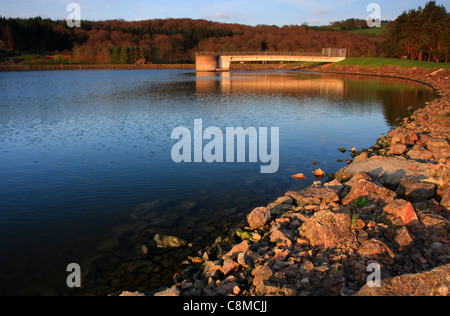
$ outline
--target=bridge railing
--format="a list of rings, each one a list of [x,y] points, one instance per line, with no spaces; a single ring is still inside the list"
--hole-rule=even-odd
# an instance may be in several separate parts
[[[262,51],[251,51],[219,52],[197,52],[195,56],[263,56],[307,56],[330,57],[346,57],[347,49],[333,48],[325,48],[320,52],[284,52]]]
[[[279,56],[283,55],[294,56],[325,56],[320,52],[313,52],[309,53],[303,52],[267,52],[261,51],[257,52],[253,51],[251,52],[197,52],[196,55],[199,56]]]

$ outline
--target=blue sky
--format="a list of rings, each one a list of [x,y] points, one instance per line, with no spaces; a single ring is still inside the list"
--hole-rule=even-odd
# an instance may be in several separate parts
[[[227,23],[235,23],[251,25],[263,24],[280,26],[292,24],[300,25],[305,22],[311,25],[326,25],[331,21],[343,20],[351,17],[366,19],[369,13],[365,10],[369,4],[375,2],[381,6],[381,19],[394,19],[404,11],[424,6],[428,0],[313,0],[214,0],[210,1],[198,0],[189,1],[183,0],[87,0],[0,0],[0,16],[25,18],[38,16],[55,19],[66,19],[69,14],[66,10],[67,5],[72,2],[80,3],[81,9],[81,19],[93,20],[124,19],[128,21],[161,18],[181,18],[204,19]],[[442,4],[449,10],[450,0],[437,0],[437,4]]]

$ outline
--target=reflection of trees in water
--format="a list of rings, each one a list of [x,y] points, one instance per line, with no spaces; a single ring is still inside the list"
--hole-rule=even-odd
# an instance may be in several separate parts
[[[389,78],[339,75],[329,74],[273,74],[226,73],[222,74],[212,73],[197,73],[196,90],[198,95],[221,93],[279,94],[284,96],[301,98],[306,97],[323,97],[332,101],[328,104],[334,108],[341,108],[346,111],[360,109],[379,104],[383,106],[386,119],[390,125],[394,125],[397,118],[406,115],[408,107],[418,108],[424,106],[425,102],[433,98],[433,90],[421,84],[403,80]],[[337,101],[350,101],[348,102],[335,102]]]

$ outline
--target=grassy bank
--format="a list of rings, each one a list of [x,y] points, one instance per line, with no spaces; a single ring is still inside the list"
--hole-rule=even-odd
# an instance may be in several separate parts
[[[349,58],[343,61],[333,64],[339,66],[357,66],[375,68],[386,66],[390,66],[404,68],[411,68],[436,69],[450,69],[450,63],[434,63],[418,61],[401,59],[389,58],[367,58],[361,57],[359,58]]]

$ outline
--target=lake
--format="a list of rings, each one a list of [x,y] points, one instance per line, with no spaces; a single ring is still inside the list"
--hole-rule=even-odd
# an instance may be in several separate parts
[[[151,290],[169,282],[174,271],[182,271],[181,262],[242,220],[253,208],[266,205],[289,190],[300,190],[315,181],[311,171],[321,168],[327,173],[333,173],[344,167],[350,153],[342,154],[337,148],[370,148],[380,136],[396,126],[396,118],[408,115],[408,107],[418,108],[434,98],[432,88],[410,81],[371,77],[293,72],[256,72],[200,73],[178,70],[94,70],[87,71],[10,72],[0,74],[0,277],[0,295],[105,295],[118,290]],[[279,167],[277,173],[265,174],[260,173],[260,163],[184,163],[174,163],[170,152],[177,141],[171,138],[172,131],[179,126],[194,131],[194,120],[202,119],[204,128],[217,127],[223,131],[228,127],[279,127]],[[187,240],[194,247],[177,250],[156,249],[152,239],[157,235],[173,235]],[[66,266],[71,263],[81,264],[83,289],[68,289]],[[297,182],[290,175],[304,173],[308,178]],[[143,245],[149,250],[143,255]]]

